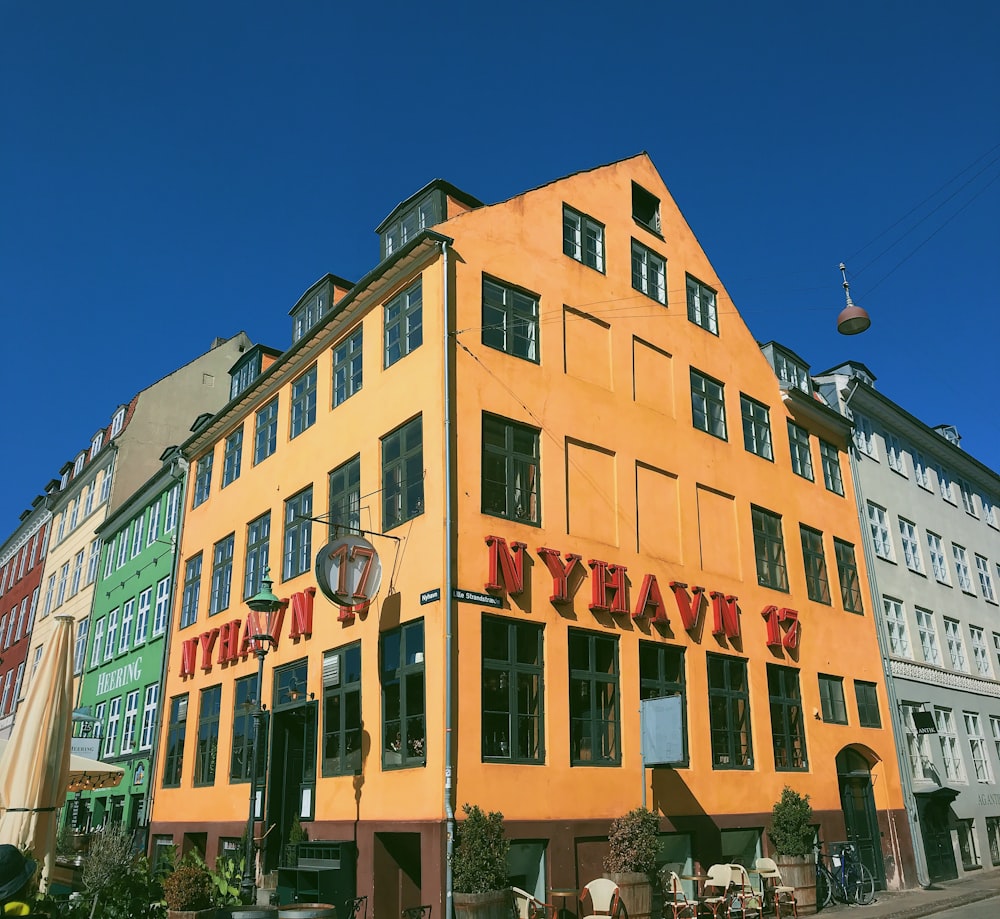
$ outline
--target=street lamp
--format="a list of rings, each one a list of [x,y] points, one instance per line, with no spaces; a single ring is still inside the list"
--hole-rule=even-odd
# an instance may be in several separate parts
[[[853,303],[850,294],[849,285],[846,275],[846,267],[844,263],[840,263],[839,268],[842,272],[843,282],[846,298],[846,306],[838,316],[837,327],[840,334],[851,335],[862,333],[870,327],[871,321],[867,311]]]
[[[262,688],[264,659],[275,639],[272,633],[275,615],[282,606],[282,602],[273,594],[270,568],[265,568],[260,591],[246,602],[251,611],[248,619],[249,643],[258,660],[256,687],[256,704],[253,714],[253,740],[250,770],[249,812],[246,833],[245,864],[240,889],[241,898],[244,904],[249,904],[256,899],[256,880],[254,834],[257,793],[257,765],[264,710],[262,704]]]

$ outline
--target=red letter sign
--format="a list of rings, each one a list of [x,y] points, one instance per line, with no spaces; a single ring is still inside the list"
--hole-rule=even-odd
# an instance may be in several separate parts
[[[687,584],[680,582],[670,581],[669,585],[673,592],[684,627],[688,631],[693,630],[696,626],[701,607],[702,595],[704,591],[703,587],[695,586],[691,588],[691,597],[687,593]]]
[[[577,563],[583,558],[579,554],[568,553],[565,557],[565,564],[561,563],[559,550],[544,547],[540,547],[536,550],[548,569],[553,580],[553,592],[550,598],[550,602],[569,602],[568,583],[568,577]]]
[[[653,610],[650,619],[654,622],[669,622],[666,614],[662,595],[655,575],[645,574],[643,582],[633,616],[634,620],[643,618],[650,614],[648,610]]]
[[[496,592],[506,590],[512,594],[519,594],[524,590],[523,571],[523,551],[526,547],[525,543],[513,541],[509,549],[504,537],[486,536],[485,542],[489,547],[489,579],[485,586],[487,590]],[[497,577],[502,573],[503,584]]]
[[[625,576],[627,570],[625,566],[609,564],[601,560],[591,559],[588,563],[592,571],[592,601],[589,607],[591,611],[609,611],[613,613],[628,613]],[[610,605],[608,599],[609,591],[613,592]]]

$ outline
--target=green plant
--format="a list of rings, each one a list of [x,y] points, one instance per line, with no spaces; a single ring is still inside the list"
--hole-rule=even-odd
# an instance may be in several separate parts
[[[308,831],[302,825],[298,816],[296,814],[289,829],[288,838],[284,848],[284,865],[287,867],[293,867],[297,864],[298,848],[299,843],[308,841]]]
[[[507,858],[509,843],[505,836],[503,813],[491,811],[487,815],[479,806],[466,803],[462,808],[467,818],[458,826],[456,847],[452,856],[453,890],[458,893],[482,893],[504,889],[507,885]]]
[[[214,887],[211,876],[207,868],[196,864],[188,863],[179,865],[173,872],[165,877],[163,883],[164,896],[168,910],[195,910],[206,909],[212,906]]]
[[[229,906],[241,904],[240,887],[245,861],[245,854],[241,854],[237,857],[232,855],[220,856],[216,861],[214,868],[209,871],[214,886],[213,897],[213,903],[217,906]]]
[[[635,872],[651,874],[655,871],[658,848],[659,821],[657,815],[645,808],[637,808],[612,821],[608,837],[610,850],[608,855],[604,858],[604,869],[610,872],[621,873]]]
[[[809,802],[809,795],[804,796],[790,787],[784,786],[780,799],[773,805],[771,823],[768,836],[776,854],[786,856],[806,856],[812,854],[815,835],[812,824],[813,812]]]

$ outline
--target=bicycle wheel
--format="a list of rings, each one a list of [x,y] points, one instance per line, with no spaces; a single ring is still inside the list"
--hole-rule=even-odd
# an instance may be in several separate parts
[[[863,864],[856,864],[849,867],[847,881],[847,891],[851,901],[860,905],[868,905],[874,898],[874,879],[868,868]]]
[[[817,908],[823,908],[832,905],[833,901],[833,886],[830,878],[826,870],[822,865],[817,865],[816,888],[816,898]]]

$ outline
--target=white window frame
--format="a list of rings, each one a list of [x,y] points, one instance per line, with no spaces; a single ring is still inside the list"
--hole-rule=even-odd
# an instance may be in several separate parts
[[[990,571],[988,559],[976,553],[975,556],[977,572],[982,595],[986,601],[994,604],[997,602]]]
[[[86,550],[82,548],[76,555],[74,559],[69,591],[69,596],[73,598],[79,591],[83,574],[84,562]]]
[[[862,453],[877,461],[879,460],[877,446],[871,421],[865,416],[855,411],[854,416],[854,429],[853,436],[856,447]]]
[[[122,754],[131,752],[135,749],[136,731],[136,721],[138,712],[139,696],[139,690],[137,689],[128,693],[126,697],[125,713],[123,722],[121,752]]]
[[[873,546],[877,555],[881,558],[890,561],[895,561],[894,551],[885,508],[868,500],[867,505],[867,514]]]
[[[905,451],[902,443],[899,437],[893,433],[887,431],[885,434],[885,439],[887,458],[887,463],[890,469],[905,477],[908,477],[904,459]]]
[[[115,747],[117,740],[118,729],[121,713],[122,697],[115,697],[109,701],[107,729],[105,737],[102,756],[107,757],[115,755]]]
[[[131,645],[132,641],[132,629],[135,611],[136,600],[133,596],[122,605],[122,615],[121,628],[118,645],[118,654],[125,653]]]
[[[966,548],[952,542],[953,556],[953,560],[955,564],[958,583],[961,589],[967,593],[974,594]]]
[[[916,782],[933,781],[933,764],[928,735],[918,733],[913,716],[915,712],[925,712],[923,704],[902,701],[901,706],[905,729],[907,749],[911,773]]]
[[[932,611],[915,606],[915,616],[924,662],[930,665],[941,666],[940,652],[937,638],[936,627]]]
[[[952,709],[943,707],[935,706],[934,714],[945,771],[946,778],[951,781],[967,783],[963,760],[959,746]]]
[[[90,667],[92,668],[97,666],[103,661],[104,629],[106,620],[102,617],[97,619],[95,623],[93,642],[91,648],[91,654]]]
[[[907,633],[906,619],[902,602],[893,598],[883,596],[883,605],[890,645],[891,653],[910,659],[913,657]]]
[[[952,481],[948,473],[941,464],[937,464],[936,470],[938,481],[939,492],[944,500],[954,505],[957,505],[953,492]]]
[[[140,513],[135,521],[135,525],[132,537],[132,542],[130,556],[132,558],[136,557],[141,551],[143,547],[143,538],[145,530],[145,526],[144,513]]]
[[[950,575],[947,563],[947,559],[940,536],[928,530],[926,534],[933,575],[939,583],[951,585]]]
[[[898,520],[900,534],[906,566],[912,571],[923,574],[924,572],[918,532],[915,523],[900,516]]]
[[[564,254],[584,265],[602,273],[605,269],[605,226],[588,215],[564,203],[563,208],[563,248]],[[593,240],[592,252],[586,245],[586,240]]]
[[[171,578],[169,575],[157,582],[154,618],[151,638],[158,637],[165,632],[169,616]]]
[[[633,239],[631,250],[631,268],[632,288],[662,305],[667,305],[666,282],[666,259],[646,246]]]
[[[119,609],[117,608],[109,613],[107,619],[107,632],[105,638],[105,644],[103,656],[104,661],[110,660],[114,656],[117,644]]]
[[[965,651],[964,642],[961,631],[961,623],[957,620],[944,616],[945,635],[952,669],[962,672],[969,672],[969,666]]]
[[[85,585],[90,585],[96,581],[99,567],[101,544],[100,537],[96,537],[91,543],[87,566]]]
[[[111,429],[110,434],[112,438],[118,435],[122,431],[125,418],[126,408],[123,406],[117,410],[112,420]]]
[[[993,677],[989,653],[985,640],[985,633],[982,627],[969,625],[972,653],[976,671],[979,675],[989,678]]]
[[[978,519],[978,513],[975,506],[975,494],[969,482],[963,479],[959,479],[958,483],[964,509],[969,515]]]
[[[151,505],[149,515],[146,538],[146,546],[152,545],[157,540],[159,533],[161,510],[161,501],[158,500]]]
[[[152,596],[153,587],[148,587],[139,594],[137,602],[137,607],[135,623],[135,630],[133,646],[137,646],[145,642],[148,628]]]
[[[159,683],[154,683],[146,687],[144,696],[142,728],[140,739],[140,750],[148,750],[153,746],[159,691]]]

